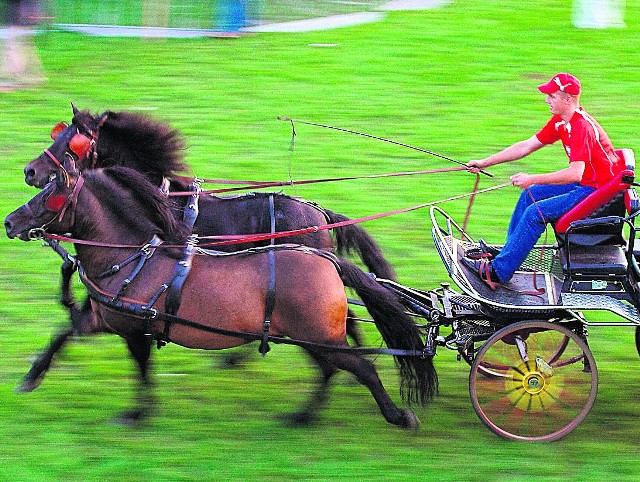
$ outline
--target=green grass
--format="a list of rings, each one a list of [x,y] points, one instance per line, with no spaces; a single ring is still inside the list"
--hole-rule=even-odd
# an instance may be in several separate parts
[[[49,132],[54,123],[71,118],[70,102],[93,111],[139,109],[172,123],[188,137],[188,162],[199,176],[274,180],[363,175],[450,166],[440,159],[360,137],[298,124],[294,152],[288,151],[292,126],[275,118],[282,115],[353,129],[419,146],[463,161],[483,156],[536,132],[548,118],[548,108],[534,86],[559,71],[570,71],[583,80],[583,105],[600,120],[617,147],[637,147],[639,1],[628,0],[625,30],[577,31],[570,24],[571,3],[551,0],[515,3],[505,0],[459,1],[435,11],[391,13],[383,23],[304,34],[262,34],[233,41],[106,39],[50,32],[35,39],[49,81],[43,87],[0,95],[1,212],[4,216],[36,193],[23,183],[22,167],[49,145]],[[122,342],[117,337],[103,336],[72,342],[37,392],[25,396],[11,392],[30,365],[27,358],[47,342],[52,331],[65,323],[65,313],[57,306],[59,261],[49,249],[1,238],[0,289],[0,480],[259,480],[560,480],[634,480],[640,470],[637,454],[640,383],[637,374],[640,363],[630,329],[592,328],[590,342],[600,369],[600,392],[592,413],[578,429],[558,443],[533,445],[503,441],[487,431],[473,412],[467,391],[468,367],[442,348],[435,360],[441,376],[441,394],[428,409],[416,411],[424,424],[413,434],[387,425],[367,392],[341,375],[318,425],[297,430],[283,426],[277,416],[295,409],[307,395],[314,372],[296,348],[275,346],[263,361],[256,357],[244,370],[220,371],[209,354],[169,345],[154,355],[157,374],[183,374],[157,377],[158,413],[139,431],[111,425],[107,422],[132,401],[135,373]],[[474,178],[462,173],[309,185],[285,189],[353,218],[428,202],[471,190]],[[405,285],[432,289],[447,277],[431,241],[428,213],[423,210],[366,223],[365,227],[381,244]],[[476,199],[469,231],[473,236],[501,242],[518,189],[508,188]],[[542,172],[565,166],[566,157],[557,145],[515,164],[496,166],[494,180],[483,179],[481,187],[502,183],[515,171]],[[398,379],[390,358],[375,360],[390,394],[398,401]],[[442,207],[461,221],[467,203],[457,200]],[[338,44],[332,48],[318,48],[312,44]]]

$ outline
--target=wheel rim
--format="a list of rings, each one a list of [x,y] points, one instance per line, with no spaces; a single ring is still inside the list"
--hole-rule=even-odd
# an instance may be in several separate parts
[[[597,370],[592,354],[585,342],[574,333],[563,327],[546,322],[520,322],[505,328],[494,335],[481,347],[473,363],[470,378],[470,392],[474,408],[481,419],[496,434],[509,439],[534,441],[555,440],[565,435],[575,428],[588,414],[595,400],[597,389]],[[485,376],[488,370],[493,377]]]

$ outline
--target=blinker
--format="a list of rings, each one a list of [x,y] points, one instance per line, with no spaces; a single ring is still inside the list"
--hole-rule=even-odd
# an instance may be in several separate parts
[[[68,195],[60,194],[54,194],[49,196],[45,202],[45,207],[48,211],[55,212],[60,212],[64,206],[67,201]]]
[[[68,126],[69,125],[64,122],[59,122],[61,123],[56,124],[51,131],[51,137],[53,140],[57,140],[56,139],[60,133],[64,131]]]
[[[69,144],[69,149],[80,158],[83,158],[91,146],[91,142],[89,138],[82,134],[78,133],[79,134],[74,135]]]

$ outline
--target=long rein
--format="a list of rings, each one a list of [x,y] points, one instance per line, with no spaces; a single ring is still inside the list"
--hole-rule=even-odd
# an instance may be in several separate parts
[[[207,242],[203,243],[198,242],[198,247],[205,248],[227,245],[240,244],[267,240],[312,233],[351,225],[400,214],[433,206],[446,202],[466,198],[474,199],[477,195],[497,190],[511,185],[511,182],[482,189],[475,189],[471,192],[395,210],[375,214],[320,226],[311,226],[294,230],[271,233],[262,233],[247,235],[236,235],[202,236],[197,238],[198,240],[215,239],[220,239],[220,241]],[[141,248],[141,245],[127,245],[90,241],[53,234],[45,233],[38,231],[32,239],[38,239],[42,238],[78,244],[111,248]],[[155,246],[155,249],[164,248],[168,249],[184,247],[180,245],[166,245]],[[468,212],[472,203],[470,201]],[[464,218],[468,220],[468,215]]]

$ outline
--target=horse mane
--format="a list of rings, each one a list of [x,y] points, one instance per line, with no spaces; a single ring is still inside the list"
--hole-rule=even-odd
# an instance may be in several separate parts
[[[88,110],[76,112],[72,122],[82,130],[92,131],[98,134],[97,146],[98,160],[97,168],[118,165],[130,167],[144,173],[154,184],[159,185],[164,177],[171,177],[182,172],[188,172],[189,168],[184,160],[186,144],[182,134],[165,123],[157,120],[148,115],[124,111],[118,112],[108,111],[94,117]]]
[[[191,233],[191,229],[184,223],[178,220],[175,215],[176,206],[172,200],[165,195],[142,174],[135,170],[121,166],[114,166],[109,168],[85,171],[85,180],[91,187],[93,193],[101,204],[109,207],[119,219],[131,226],[136,226],[143,230],[152,232],[167,242],[178,244],[183,244]]]

